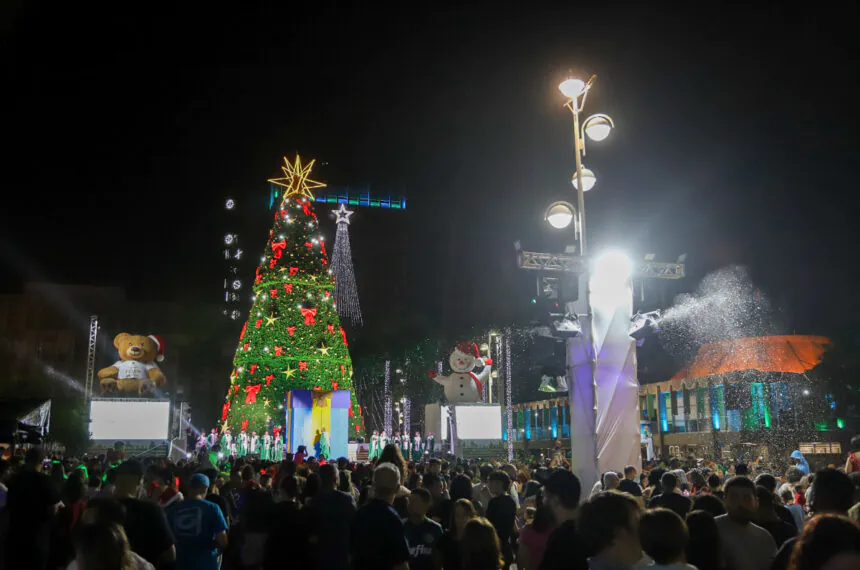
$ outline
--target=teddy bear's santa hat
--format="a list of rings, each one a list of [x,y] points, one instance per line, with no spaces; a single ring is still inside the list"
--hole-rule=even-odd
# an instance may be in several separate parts
[[[157,348],[157,352],[156,361],[161,363],[164,359],[164,344],[163,340],[160,336],[156,335],[149,335],[148,339],[150,339],[155,343]]]
[[[461,352],[472,356],[476,358],[480,358],[480,353],[478,347],[474,342],[468,341],[462,341],[457,345],[456,350]]]

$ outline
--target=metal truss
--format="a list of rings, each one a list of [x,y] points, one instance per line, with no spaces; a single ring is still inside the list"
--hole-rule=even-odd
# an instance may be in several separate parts
[[[98,325],[98,316],[93,314],[90,318],[88,348],[87,361],[85,394],[87,399],[92,399],[95,370],[96,349],[97,345]]]
[[[517,252],[518,266],[522,269],[567,272],[580,274],[587,272],[587,258],[567,255],[524,251],[520,250]],[[685,277],[685,264],[676,262],[670,263],[644,260],[634,264],[634,278],[680,279]]]

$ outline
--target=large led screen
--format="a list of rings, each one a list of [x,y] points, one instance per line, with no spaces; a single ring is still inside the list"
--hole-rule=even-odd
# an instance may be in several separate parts
[[[118,400],[92,400],[90,411],[90,431],[94,440],[167,440],[169,435],[170,411],[170,401],[150,401],[142,400],[138,401]]]
[[[501,410],[500,406],[455,406],[455,413],[457,438],[461,440],[468,439],[478,440],[483,439],[502,439]]]

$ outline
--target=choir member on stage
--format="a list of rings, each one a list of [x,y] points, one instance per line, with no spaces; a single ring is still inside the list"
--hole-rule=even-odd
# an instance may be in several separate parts
[[[265,461],[271,460],[272,442],[272,437],[267,430],[262,439],[263,441],[262,446],[261,459]]]
[[[380,437],[377,430],[374,430],[372,435],[370,439],[370,444],[368,456],[368,461],[375,461],[379,457],[380,453]]]

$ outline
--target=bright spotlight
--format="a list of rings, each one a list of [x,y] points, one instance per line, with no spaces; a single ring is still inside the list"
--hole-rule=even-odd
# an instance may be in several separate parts
[[[613,121],[608,115],[600,114],[590,116],[584,123],[583,128],[586,135],[591,139],[595,141],[602,141],[608,137],[614,125]]]
[[[803,391],[803,395],[808,396],[810,393],[811,392],[807,389],[804,389]]]
[[[568,78],[559,84],[559,90],[569,99],[575,99],[585,90],[585,82],[579,79],[573,78]]]
[[[545,212],[545,220],[550,226],[556,229],[565,229],[570,225],[574,218],[576,211],[572,204],[564,201],[558,201],[550,205]]]
[[[596,183],[596,177],[594,173],[590,169],[583,167],[582,171],[583,191],[586,192],[592,189]],[[575,172],[572,179],[573,186],[578,190],[578,178]]]
[[[611,250],[599,256],[593,263],[590,281],[590,289],[593,300],[602,299],[602,302],[617,304],[630,297],[629,284],[632,273],[632,266],[629,257],[621,251]]]

